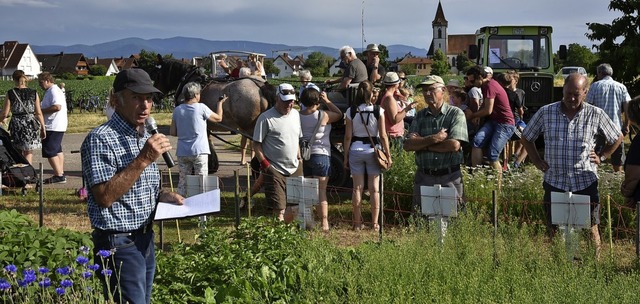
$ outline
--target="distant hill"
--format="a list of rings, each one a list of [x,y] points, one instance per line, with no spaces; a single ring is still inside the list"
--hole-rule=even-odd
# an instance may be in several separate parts
[[[197,38],[181,37],[173,37],[175,38],[154,39],[129,38],[92,45],[86,45],[80,44],[68,46],[46,45],[42,46],[30,45],[36,54],[69,53],[81,53],[88,57],[106,58],[111,57],[126,57],[138,53],[143,49],[161,54],[173,54],[173,58],[189,58],[206,55],[214,51],[234,50],[243,51],[250,51],[264,54],[268,57],[275,57],[279,54],[286,52],[294,56],[302,54],[306,57],[310,53],[318,51],[333,57],[338,58],[338,49],[321,46],[294,46],[247,41],[214,41]],[[415,56],[425,56],[428,50],[405,45],[387,45],[390,60],[402,57],[409,52]],[[356,49],[357,53],[361,51],[360,47]]]

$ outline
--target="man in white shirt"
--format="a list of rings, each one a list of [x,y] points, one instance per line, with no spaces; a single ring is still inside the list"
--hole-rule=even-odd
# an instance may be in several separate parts
[[[46,133],[46,137],[42,143],[42,157],[47,158],[53,170],[53,176],[44,180],[43,184],[60,183],[66,183],[66,178],[64,174],[64,155],[62,149],[62,140],[68,124],[66,98],[61,89],[56,85],[53,76],[47,72],[42,72],[38,77],[39,85],[45,92],[41,105],[42,111],[44,118]]]

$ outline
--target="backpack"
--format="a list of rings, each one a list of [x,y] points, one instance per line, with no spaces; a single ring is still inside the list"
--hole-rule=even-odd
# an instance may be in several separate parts
[[[373,113],[375,118],[378,119],[379,112],[380,110],[380,106],[376,104],[375,106],[374,104],[374,109],[371,111],[361,111],[359,112],[365,114],[368,113]],[[355,117],[355,116],[358,112],[357,111],[357,105],[350,107],[351,111],[350,110],[350,115],[352,122]]]

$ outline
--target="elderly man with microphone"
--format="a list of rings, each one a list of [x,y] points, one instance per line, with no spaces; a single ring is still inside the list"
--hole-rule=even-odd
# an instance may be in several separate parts
[[[157,202],[173,202],[181,205],[185,201],[181,195],[161,189],[160,174],[156,161],[161,155],[166,154],[165,159],[170,159],[168,152],[172,149],[168,138],[156,131],[155,123],[148,123],[147,130],[144,127],[153,106],[153,93],[161,93],[155,88],[148,74],[141,69],[129,69],[120,72],[116,77],[113,86],[115,105],[115,113],[111,119],[91,131],[81,146],[83,175],[89,189],[88,198],[88,212],[93,231],[94,253],[104,257],[108,251],[112,252],[104,265],[113,272],[110,276],[105,276],[101,268],[98,272],[104,284],[105,297],[111,292],[116,302],[143,303],[150,303],[153,280],[155,272],[154,234],[152,228]]]

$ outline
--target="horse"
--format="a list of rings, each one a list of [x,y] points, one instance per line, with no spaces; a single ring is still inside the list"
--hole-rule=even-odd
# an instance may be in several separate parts
[[[159,55],[157,60],[158,66],[146,70],[154,81],[154,86],[166,95],[174,91],[174,103],[177,107],[181,102],[181,89],[187,83],[193,81],[201,83],[202,87],[200,101],[213,110],[217,109],[217,104],[220,97],[224,95],[228,96],[228,100],[223,105],[223,120],[219,123],[208,123],[209,134],[221,130],[237,132],[251,139],[258,116],[275,103],[276,95],[275,87],[261,79],[249,77],[236,80],[212,79],[207,76],[203,69],[184,62],[172,59],[164,59]],[[209,162],[209,172],[216,172],[219,164],[211,137],[209,137],[209,144],[212,151]]]

